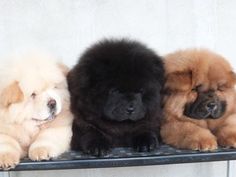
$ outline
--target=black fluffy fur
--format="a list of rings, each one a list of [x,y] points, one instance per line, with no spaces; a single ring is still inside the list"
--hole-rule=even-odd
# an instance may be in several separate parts
[[[78,64],[68,73],[68,83],[71,96],[71,110],[75,117],[73,124],[73,135],[71,145],[73,150],[82,150],[83,152],[98,156],[105,154],[113,147],[124,146],[131,146],[138,151],[148,151],[152,150],[158,146],[159,128],[159,122],[162,115],[161,106],[161,91],[164,84],[164,70],[162,58],[158,56],[155,52],[138,42],[125,39],[120,40],[104,40],[97,43],[87,50],[80,58]],[[140,119],[136,119],[136,113],[130,113],[134,116],[129,121],[129,116],[124,120],[117,120],[127,113],[125,113],[126,106],[132,104]],[[115,116],[111,121],[106,111],[113,115],[113,111],[109,111],[104,109],[106,105],[108,109],[115,109],[120,110],[113,116]],[[113,90],[119,95],[119,99],[113,97]],[[109,99],[117,104],[111,105],[107,104]],[[135,95],[141,99],[138,100],[131,95]],[[120,104],[123,100],[124,104]]]

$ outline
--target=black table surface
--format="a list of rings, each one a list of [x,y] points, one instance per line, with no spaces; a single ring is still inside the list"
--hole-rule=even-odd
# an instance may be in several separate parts
[[[16,166],[16,168],[10,171],[31,170],[44,170],[67,169],[71,169],[94,168],[117,167],[139,166],[150,165],[155,165],[172,164],[183,163],[204,162],[217,161],[232,160],[236,160],[236,149],[219,149],[215,151],[207,152],[203,152],[187,150],[183,150],[175,149],[171,147],[163,144],[160,148],[152,152],[144,153],[135,152],[130,148],[117,148],[113,149],[110,153],[105,156],[100,157],[96,157],[83,154],[79,152],[70,151],[63,154],[58,158],[49,160],[49,161],[34,162],[27,159],[23,159],[20,164]]]

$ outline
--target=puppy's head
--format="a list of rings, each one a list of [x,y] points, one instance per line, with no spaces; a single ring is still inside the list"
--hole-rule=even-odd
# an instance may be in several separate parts
[[[167,56],[166,64],[167,72],[167,80],[165,88],[166,92],[165,104],[167,109],[172,112],[175,111],[179,116],[184,115],[187,117],[197,119],[215,119],[223,117],[225,113],[233,110],[233,106],[235,102],[235,96],[234,87],[236,79],[235,75],[232,70],[229,64],[225,59],[218,55],[208,51],[204,50],[189,50],[185,51],[181,51]]]
[[[65,79],[67,71],[66,67],[62,64],[57,64],[56,62],[42,58],[23,59],[15,62],[10,65],[11,67],[8,74],[3,74],[10,77],[5,87],[1,89],[0,100],[0,111],[6,113],[5,117],[12,121],[19,122],[25,120],[30,120],[45,121],[52,120],[57,115],[61,112],[63,104],[68,101],[67,85]]]
[[[106,41],[106,40],[90,48],[82,57],[79,64],[78,69],[80,73],[80,87],[85,87],[79,92],[84,94],[78,97],[82,98],[85,96],[85,101],[91,100],[92,103],[88,103],[88,105],[94,105],[94,110],[98,110],[102,117],[114,121],[137,121],[147,117],[159,111],[160,113],[160,91],[162,88],[164,80],[164,73],[163,64],[161,58],[154,53],[154,52],[138,42],[123,40]],[[69,82],[73,86],[72,77],[74,77],[72,72]],[[74,85],[72,92],[76,95],[79,91],[74,91],[76,87]]]

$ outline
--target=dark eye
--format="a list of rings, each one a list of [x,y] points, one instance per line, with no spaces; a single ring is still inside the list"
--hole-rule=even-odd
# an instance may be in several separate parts
[[[36,93],[33,92],[31,95],[32,98],[35,98],[36,97]]]
[[[192,87],[192,92],[197,92],[201,89],[202,85],[203,84],[200,84],[198,85],[193,88]]]
[[[226,87],[223,85],[219,86],[218,86],[217,90],[220,91],[224,91]]]
[[[116,89],[111,89],[110,92],[112,94],[120,92]]]

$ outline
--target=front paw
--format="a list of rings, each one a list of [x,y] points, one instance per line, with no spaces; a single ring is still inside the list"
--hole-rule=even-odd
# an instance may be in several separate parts
[[[140,134],[134,137],[133,140],[133,146],[136,151],[141,152],[149,152],[153,150],[158,147],[159,144],[157,136],[154,132],[146,132],[141,134]]]
[[[0,169],[7,170],[14,168],[15,168],[15,166],[19,163],[20,159],[20,154],[19,154],[16,152],[0,152]]]
[[[236,148],[236,130],[232,129],[227,130],[229,131],[225,131],[218,134],[217,139],[218,137],[218,142],[220,146],[230,148]]]
[[[29,158],[34,161],[48,160],[56,156],[56,155],[52,149],[51,147],[43,146],[37,146],[39,147],[34,147],[29,149]]]
[[[217,143],[215,139],[211,138],[204,138],[197,140],[193,140],[189,141],[189,146],[188,144],[189,149],[193,150],[206,151],[213,151],[217,149]]]
[[[111,147],[111,145],[108,139],[102,135],[97,135],[97,136],[90,139],[86,141],[83,147],[83,151],[88,154],[96,156],[102,156],[106,155],[109,151]]]
[[[206,151],[211,151],[216,150],[218,146],[217,143],[216,138],[212,135],[208,135],[210,136],[204,135],[206,136],[199,136],[199,137],[195,139],[196,138],[192,138],[190,137],[185,139],[189,139],[184,143],[186,144],[186,148],[189,149],[193,150]]]

